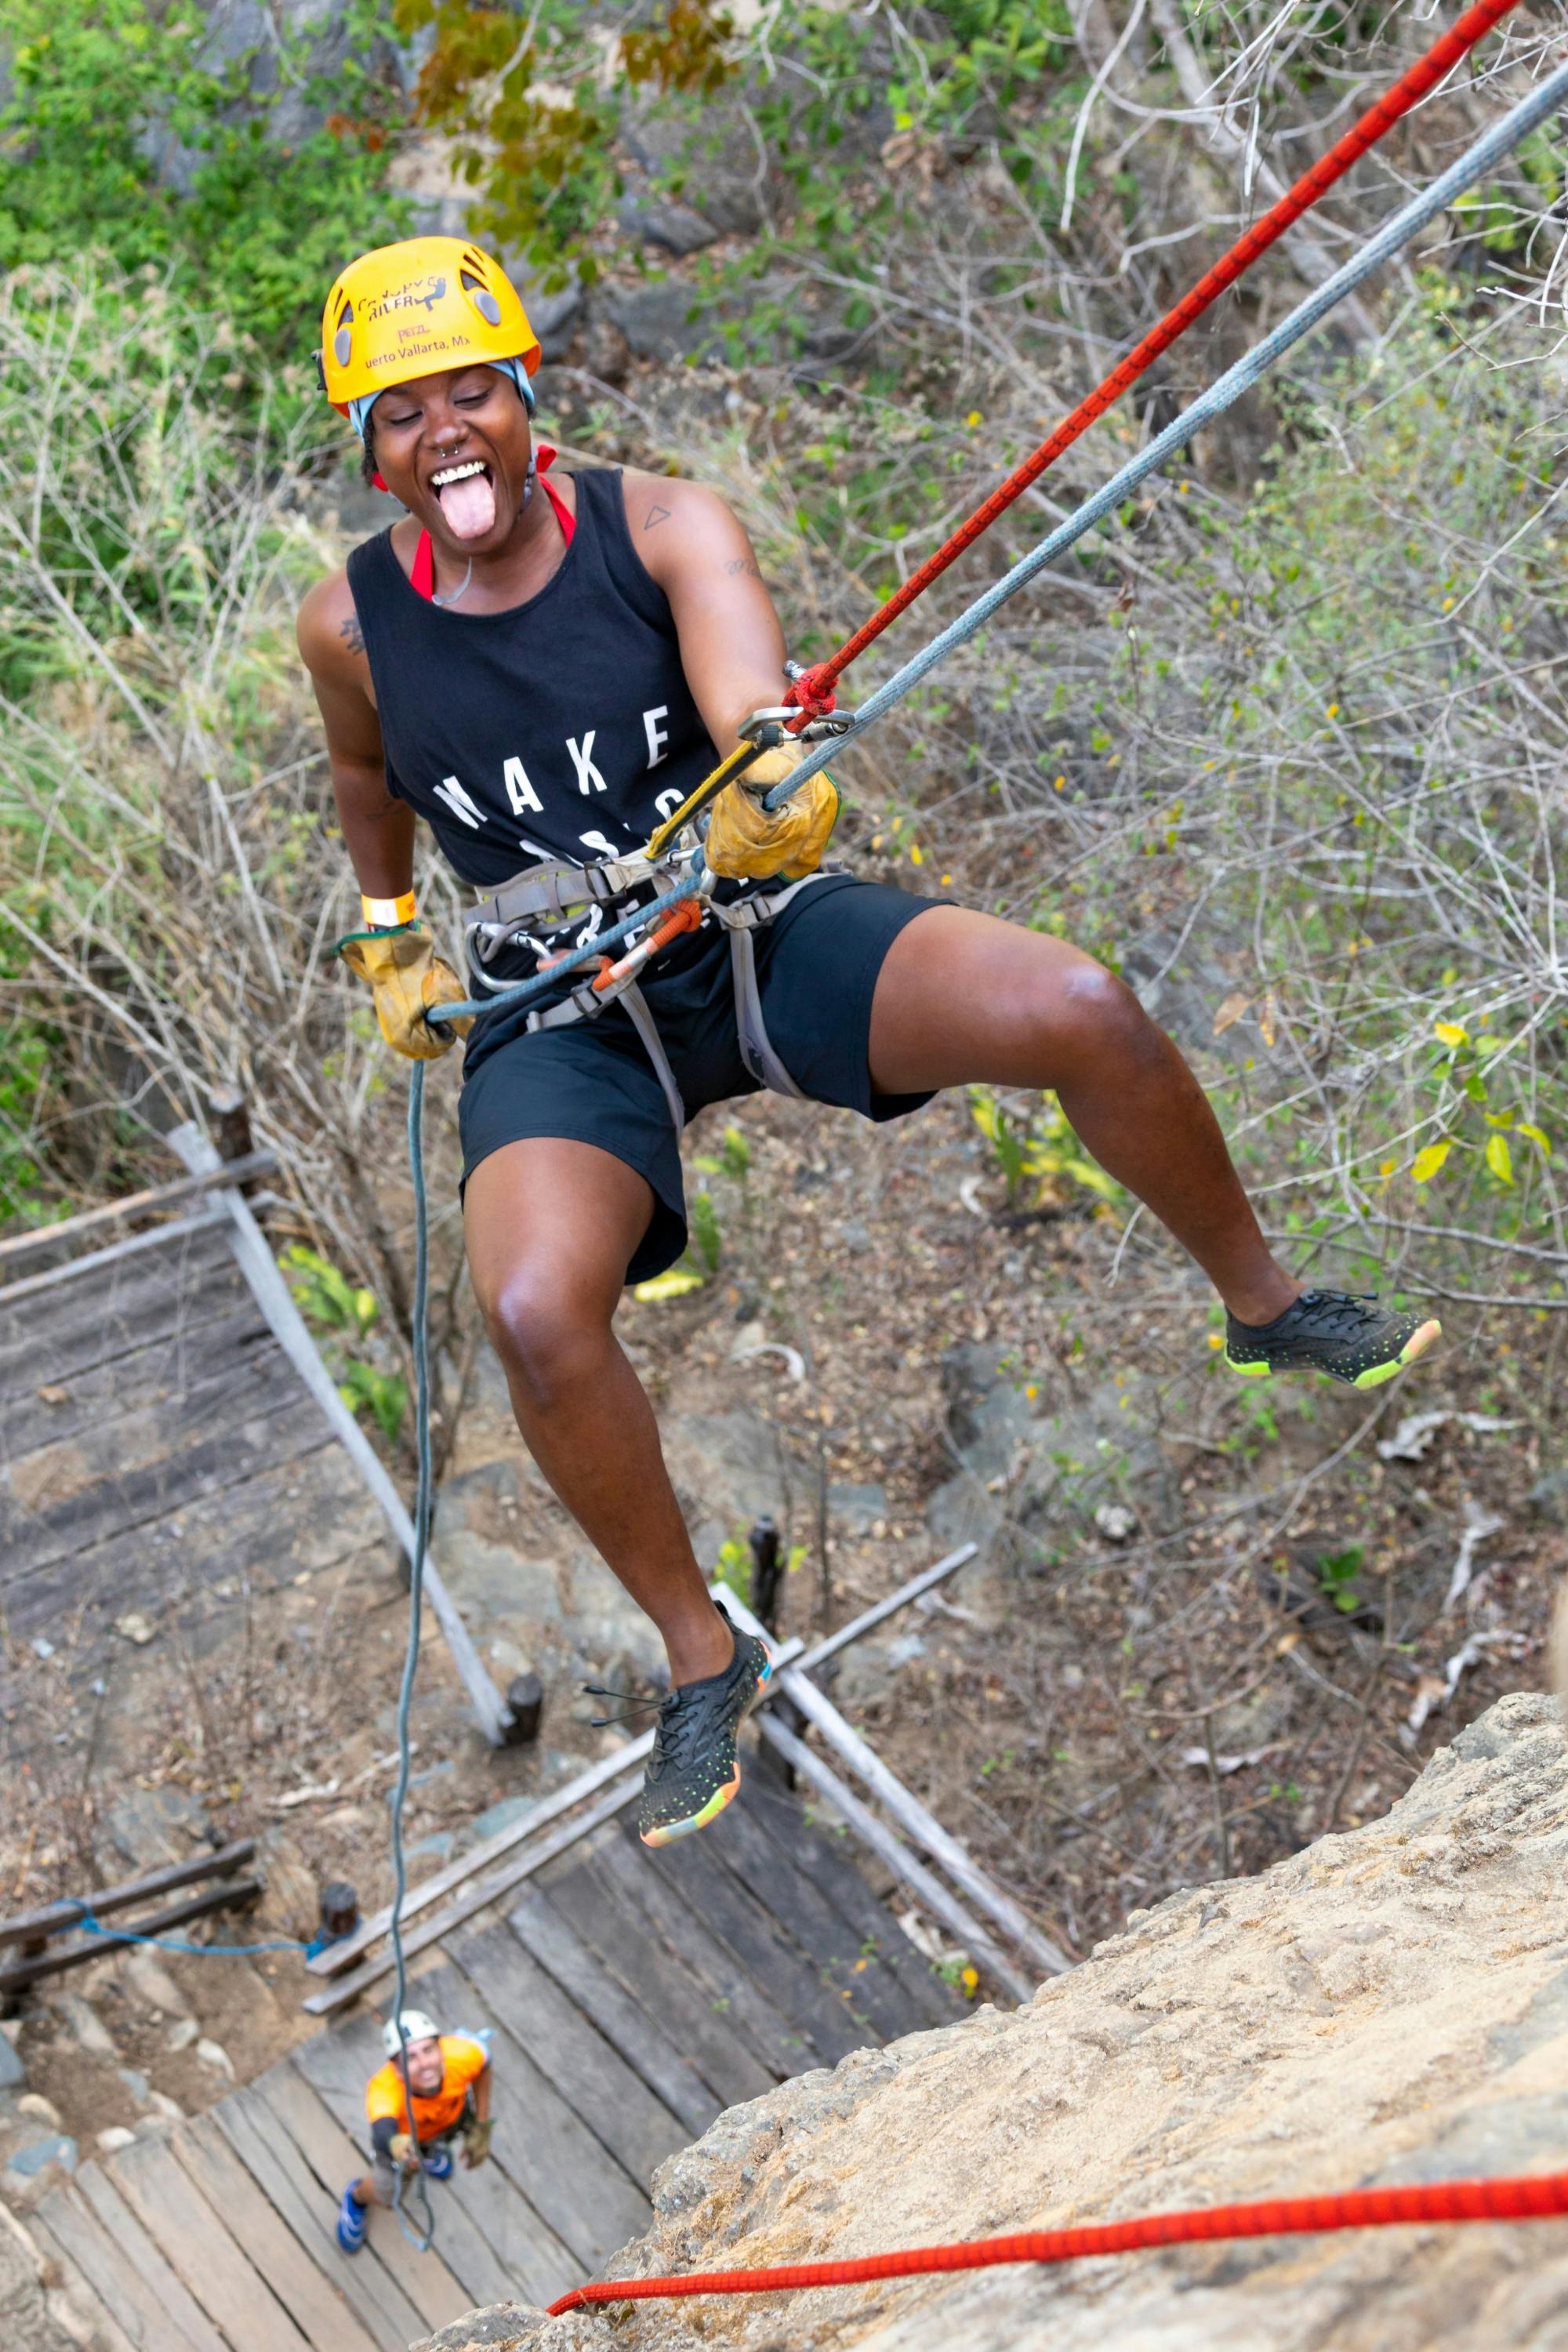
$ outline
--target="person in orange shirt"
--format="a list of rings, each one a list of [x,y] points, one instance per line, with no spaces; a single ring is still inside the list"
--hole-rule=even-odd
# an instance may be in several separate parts
[[[336,2223],[337,2240],[345,2252],[356,2252],[365,2241],[366,2207],[394,2205],[398,2174],[422,2170],[432,2179],[447,2179],[452,2172],[451,2140],[460,2138],[467,2168],[482,2164],[489,2154],[491,2133],[489,2058],[481,2042],[468,2034],[443,2034],[425,2012],[407,2011],[385,2026],[383,2038],[388,2059],[367,2085],[366,2103],[374,2152],[373,2170],[345,2188]],[[412,2115],[404,2080],[404,2043]]]

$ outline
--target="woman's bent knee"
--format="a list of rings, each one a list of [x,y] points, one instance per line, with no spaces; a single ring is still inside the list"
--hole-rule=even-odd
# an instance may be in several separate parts
[[[1066,991],[1070,1031],[1099,1048],[1135,1049],[1153,1042],[1159,1034],[1134,992],[1126,983],[1105,968],[1087,959],[1068,976]]]
[[[610,1318],[601,1304],[562,1282],[558,1270],[531,1265],[511,1268],[492,1295],[479,1300],[487,1329],[511,1382],[526,1390],[542,1410],[576,1381],[591,1375],[610,1340]]]

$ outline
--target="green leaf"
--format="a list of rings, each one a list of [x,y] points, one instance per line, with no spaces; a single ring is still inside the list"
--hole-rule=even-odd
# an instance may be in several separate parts
[[[1506,1137],[1500,1133],[1495,1133],[1489,1139],[1485,1150],[1485,1160],[1488,1167],[1500,1182],[1511,1186],[1513,1182],[1511,1153]]]
[[[697,1193],[691,1202],[690,1223],[692,1235],[702,1261],[710,1275],[716,1273],[721,1260],[722,1244],[718,1215],[710,1194],[704,1191]]]
[[[369,1410],[389,1444],[396,1444],[408,1402],[406,1385],[397,1374],[383,1371],[364,1361],[355,1360],[347,1366],[338,1392],[355,1412]]]
[[[1536,1143],[1545,1156],[1551,1157],[1552,1146],[1550,1139],[1537,1125],[1521,1121],[1516,1130],[1519,1134]]]
[[[693,1270],[677,1267],[634,1286],[634,1298],[642,1303],[658,1303],[684,1297],[703,1286],[704,1277]]]

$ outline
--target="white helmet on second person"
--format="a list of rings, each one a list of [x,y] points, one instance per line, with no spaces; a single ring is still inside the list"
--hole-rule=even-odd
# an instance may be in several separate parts
[[[405,2010],[398,2018],[388,2021],[383,2031],[384,2048],[387,2056],[395,2060],[400,2056],[404,2041],[410,2044],[423,2041],[439,2039],[439,2028],[426,2013],[415,2010]]]

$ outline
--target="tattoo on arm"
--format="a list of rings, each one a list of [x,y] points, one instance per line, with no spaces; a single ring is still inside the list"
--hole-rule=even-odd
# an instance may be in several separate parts
[[[364,638],[357,610],[353,610],[340,625],[340,635],[353,655],[362,655],[364,651]]]
[[[643,527],[644,531],[648,530],[670,518],[670,510],[656,503],[648,510]]]
[[[732,576],[742,575],[760,580],[763,576],[755,562],[750,558],[737,558],[726,562],[725,568],[727,573]]]

